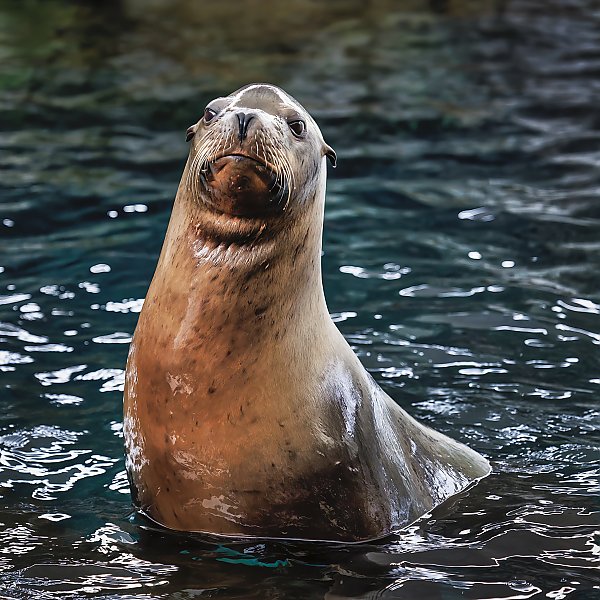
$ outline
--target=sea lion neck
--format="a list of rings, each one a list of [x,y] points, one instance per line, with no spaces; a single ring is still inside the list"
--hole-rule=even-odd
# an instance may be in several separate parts
[[[238,342],[258,343],[262,340],[284,339],[289,335],[297,335],[295,323],[302,321],[301,315],[311,314],[316,321],[329,318],[323,292],[321,277],[322,202],[317,198],[307,206],[304,214],[289,220],[285,227],[278,227],[275,232],[263,232],[264,239],[239,243],[226,236],[221,240],[214,234],[215,224],[213,216],[207,217],[205,208],[187,193],[177,197],[156,272],[146,300],[148,305],[162,301],[170,304],[169,318],[173,318],[178,332],[169,343],[176,347],[188,344],[194,339],[212,340],[234,339]],[[162,290],[160,299],[157,290]]]

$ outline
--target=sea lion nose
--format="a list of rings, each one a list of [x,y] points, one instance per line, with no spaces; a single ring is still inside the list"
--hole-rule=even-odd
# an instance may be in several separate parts
[[[242,142],[247,136],[248,127],[254,116],[253,114],[240,112],[236,114],[239,126],[239,137]]]

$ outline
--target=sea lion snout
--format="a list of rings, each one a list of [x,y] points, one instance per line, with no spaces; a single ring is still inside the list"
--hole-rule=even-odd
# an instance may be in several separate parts
[[[254,119],[254,115],[246,113],[240,112],[236,115],[238,120],[239,126],[239,137],[242,142],[247,136],[247,133],[250,122]]]
[[[203,180],[208,191],[207,200],[213,208],[227,214],[250,217],[268,216],[277,212],[283,193],[282,187],[278,180],[277,176],[268,166],[256,159],[242,154],[230,154],[206,163],[202,171]]]

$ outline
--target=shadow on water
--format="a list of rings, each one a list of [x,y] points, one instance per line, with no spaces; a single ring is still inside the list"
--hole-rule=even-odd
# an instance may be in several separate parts
[[[0,531],[0,594],[8,598],[257,598],[521,599],[588,600],[600,597],[598,347],[600,340],[599,230],[600,220],[600,12],[594,0],[374,1],[206,3],[126,0],[108,3],[0,1],[0,151],[0,405]],[[251,81],[270,81],[290,91],[314,114],[339,158],[339,168],[330,174],[323,260],[326,293],[332,316],[369,371],[394,399],[424,422],[475,447],[493,462],[495,474],[389,539],[353,546],[254,541],[227,542],[165,532],[132,514],[122,452],[121,397],[126,351],[154,266],[186,153],[185,128],[200,115],[206,101]]]

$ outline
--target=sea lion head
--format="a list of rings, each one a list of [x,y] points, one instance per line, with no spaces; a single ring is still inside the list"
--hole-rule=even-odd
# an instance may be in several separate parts
[[[183,183],[186,191],[190,193],[202,210],[205,228],[216,238],[255,239],[258,231],[267,233],[281,228],[283,222],[302,212],[319,194],[325,176],[324,157],[328,157],[335,166],[335,152],[325,142],[317,123],[296,100],[276,86],[265,84],[253,84],[241,88],[229,96],[217,98],[208,103],[201,118],[187,130],[187,138],[192,144]]]

